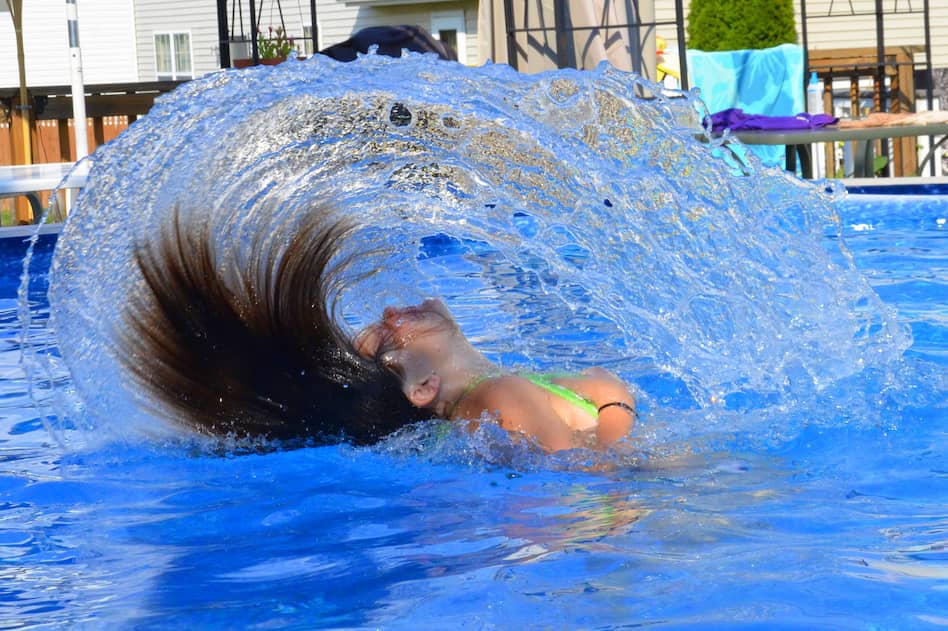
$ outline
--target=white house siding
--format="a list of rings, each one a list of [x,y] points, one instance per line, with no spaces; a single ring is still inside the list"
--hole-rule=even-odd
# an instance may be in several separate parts
[[[431,31],[433,14],[445,12],[463,12],[466,32],[466,47],[471,64],[477,57],[477,0],[437,2],[419,2],[415,0],[354,0],[318,0],[316,13],[319,43],[317,49],[321,49],[348,39],[357,31],[367,27],[404,24],[417,25]],[[311,22],[309,2],[304,0],[294,1],[283,0],[281,4],[283,13],[283,23],[289,33],[298,39]],[[280,19],[275,0],[257,0],[263,4],[259,27],[264,31],[281,25]],[[250,34],[249,17],[245,12],[243,16],[243,33]],[[240,34],[240,24],[230,27],[235,34]]]
[[[219,68],[216,0],[77,0],[85,82],[92,83],[147,81],[156,79],[153,33],[183,31],[190,32],[195,77]],[[470,62],[477,60],[477,0],[430,2],[378,0],[317,0],[317,16],[321,48],[343,40],[363,27],[390,24],[416,24],[430,29],[432,12],[462,10],[467,27],[466,46]],[[27,82],[32,86],[69,84],[70,79],[64,0],[25,0],[24,19]],[[811,50],[875,46],[875,24],[873,16],[859,17],[815,18],[827,12],[831,0],[811,0],[807,1],[809,46]],[[932,63],[935,68],[948,68],[948,0],[931,0]],[[886,15],[885,38],[887,45],[923,45],[922,15]],[[18,84],[14,33],[9,14],[0,14],[0,86],[13,87]],[[309,22],[309,1],[282,0],[287,30],[298,37]],[[674,21],[674,0],[654,0],[657,21]],[[273,8],[276,1],[262,0],[264,8],[261,27],[279,24]],[[851,0],[856,12],[873,13],[875,0]],[[674,44],[674,28],[658,27],[657,32]],[[834,1],[834,14],[848,9],[849,2]],[[894,9],[897,0],[883,0],[885,10]],[[903,11],[911,3],[899,0],[898,7]],[[800,31],[799,1],[794,3]],[[910,6],[920,9],[923,0],[916,0]],[[684,0],[686,17],[689,2]]]
[[[220,68],[216,0],[135,0],[135,29],[137,34],[138,72],[142,81],[153,81],[157,79],[154,40],[154,33],[189,32],[191,37],[192,67],[195,78]]]
[[[84,81],[88,84],[138,81],[136,58],[133,0],[77,0],[78,19]],[[71,84],[69,49],[66,21],[66,3],[62,0],[24,0],[23,29],[27,85],[32,86],[58,86]],[[15,37],[12,21],[9,13],[0,13],[0,87],[15,87],[19,85]]]
[[[809,50],[825,50],[845,48],[872,47],[876,46],[875,0],[850,0],[855,13],[866,13],[871,15],[856,17],[848,17],[843,14],[849,12],[849,0],[807,0],[807,26],[808,46]],[[887,46],[924,44],[923,16],[920,12],[915,14],[890,14],[885,16],[884,27],[884,39]],[[948,67],[948,0],[930,0],[930,26],[932,50],[932,65],[937,68]],[[923,0],[883,0],[883,10],[891,12],[897,7],[902,12],[911,7],[921,12]],[[656,16],[658,21],[675,20],[674,0],[655,0]],[[794,1],[798,38],[798,43],[802,44],[802,28],[799,0]],[[659,28],[659,33],[672,40],[674,33]],[[834,18],[816,17],[826,16],[832,3]],[[688,0],[683,1],[686,19],[689,4]]]

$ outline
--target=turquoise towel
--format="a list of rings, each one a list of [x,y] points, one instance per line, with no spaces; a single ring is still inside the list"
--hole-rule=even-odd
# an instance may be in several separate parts
[[[786,44],[768,49],[713,52],[687,50],[689,74],[692,85],[700,89],[700,95],[710,113],[732,108],[738,108],[749,114],[761,114],[771,116],[791,116],[805,111],[803,48],[794,44]],[[786,149],[782,146],[753,146],[748,148],[757,155],[768,166],[784,166]]]

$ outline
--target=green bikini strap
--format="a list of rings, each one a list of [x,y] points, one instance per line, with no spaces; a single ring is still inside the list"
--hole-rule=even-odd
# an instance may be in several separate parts
[[[557,396],[579,407],[588,413],[594,418],[598,418],[598,409],[594,403],[566,386],[553,382],[551,376],[533,373],[520,374],[523,378]]]

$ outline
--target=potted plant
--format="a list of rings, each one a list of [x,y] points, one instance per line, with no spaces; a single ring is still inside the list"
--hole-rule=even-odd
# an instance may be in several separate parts
[[[259,63],[263,65],[276,65],[286,60],[289,53],[294,50],[295,46],[293,38],[288,36],[282,26],[275,28],[271,26],[265,35],[262,30],[258,30],[257,41],[257,48]],[[232,44],[232,64],[234,68],[245,68],[253,65],[253,61],[250,57],[250,40],[242,40],[234,43],[244,44],[243,49],[235,55]]]
[[[288,54],[295,48],[293,38],[287,35],[284,28],[281,26],[275,28],[271,26],[268,29],[268,34],[266,38],[261,30],[259,31],[257,40],[260,63],[266,65],[275,65],[281,63],[286,60]]]
[[[229,47],[231,63],[234,68],[242,68],[252,66],[251,39],[242,36],[238,39],[234,39],[229,42]]]

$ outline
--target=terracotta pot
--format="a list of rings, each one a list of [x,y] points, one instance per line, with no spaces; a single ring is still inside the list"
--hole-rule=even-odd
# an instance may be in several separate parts
[[[252,59],[248,58],[232,59],[232,68],[244,68],[254,66]],[[262,65],[277,65],[287,60],[287,57],[281,56],[282,57],[260,59],[259,64]],[[302,60],[306,58],[305,56],[298,56],[296,60]]]

